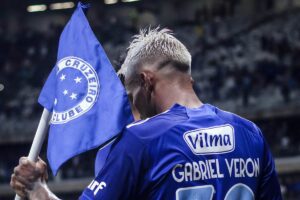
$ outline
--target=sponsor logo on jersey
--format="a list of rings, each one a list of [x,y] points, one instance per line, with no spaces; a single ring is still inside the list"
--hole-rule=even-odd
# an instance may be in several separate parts
[[[233,151],[235,147],[235,141],[234,130],[232,126],[228,124],[225,125],[198,129],[190,131],[184,133],[183,137],[188,146],[194,154],[198,155],[211,154],[227,153]]]
[[[105,182],[104,181],[100,182],[99,182],[95,180],[93,180],[88,187],[88,189],[92,190],[94,194],[95,197],[99,191],[100,190],[102,190],[107,186]]]

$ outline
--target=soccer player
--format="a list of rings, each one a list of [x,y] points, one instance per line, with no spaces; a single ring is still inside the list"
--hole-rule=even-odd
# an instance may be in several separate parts
[[[237,199],[282,199],[274,163],[271,153],[259,128],[253,123],[234,114],[222,110],[210,104],[203,104],[198,98],[193,89],[193,81],[191,77],[191,55],[184,45],[174,37],[170,31],[165,29],[155,29],[142,32],[135,36],[129,47],[127,56],[119,72],[124,79],[126,89],[134,105],[140,113],[142,120],[127,126],[112,147],[104,166],[95,178],[83,192],[80,198],[85,200],[98,199],[112,200],[141,199],[155,200],[160,199],[172,200],[224,199],[228,200]],[[22,157],[20,163],[15,169],[11,181],[11,187],[22,197],[41,200],[58,199],[47,187],[46,180],[46,165],[41,159],[37,163],[33,163]]]

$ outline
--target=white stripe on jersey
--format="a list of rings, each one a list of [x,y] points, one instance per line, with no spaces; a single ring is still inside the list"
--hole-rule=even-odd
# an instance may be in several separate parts
[[[171,110],[167,110],[154,116],[149,118],[144,119],[146,120],[137,121],[139,122],[134,122],[126,126],[126,128],[130,128],[134,126],[142,124],[153,118],[157,117],[158,116],[166,113],[170,111]]]

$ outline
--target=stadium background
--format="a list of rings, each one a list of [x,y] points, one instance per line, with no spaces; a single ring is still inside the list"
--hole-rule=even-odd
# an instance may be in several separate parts
[[[237,113],[255,122],[261,127],[274,155],[282,189],[285,199],[300,199],[300,49],[300,0],[163,0],[94,0],[88,18],[95,33],[102,44],[115,68],[118,69],[132,35],[137,33],[140,28],[159,25],[172,29],[177,37],[188,47],[193,57],[192,69],[197,93],[204,102],[216,105],[223,109]],[[2,0],[0,10],[0,200],[12,199],[14,194],[9,185],[10,176],[20,156],[27,155],[42,109],[37,103],[38,94],[48,74],[55,63],[59,34],[69,18],[77,1],[25,0]],[[75,199],[86,185],[93,179],[95,151],[91,151],[73,159],[66,164],[56,177],[50,176],[50,188],[63,199]],[[41,157],[46,160],[45,152],[46,145],[44,145]]]

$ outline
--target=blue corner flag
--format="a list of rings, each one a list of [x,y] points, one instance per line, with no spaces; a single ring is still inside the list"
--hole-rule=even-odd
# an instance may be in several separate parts
[[[133,117],[131,111],[127,95],[123,86],[100,44],[94,34],[83,11],[89,6],[79,3],[69,22],[65,27],[60,37],[57,60],[57,62],[46,82],[39,97],[39,103],[52,113],[49,135],[47,155],[53,174],[56,174],[60,166],[70,158],[88,150],[98,147],[118,135],[125,126],[133,121]]]

